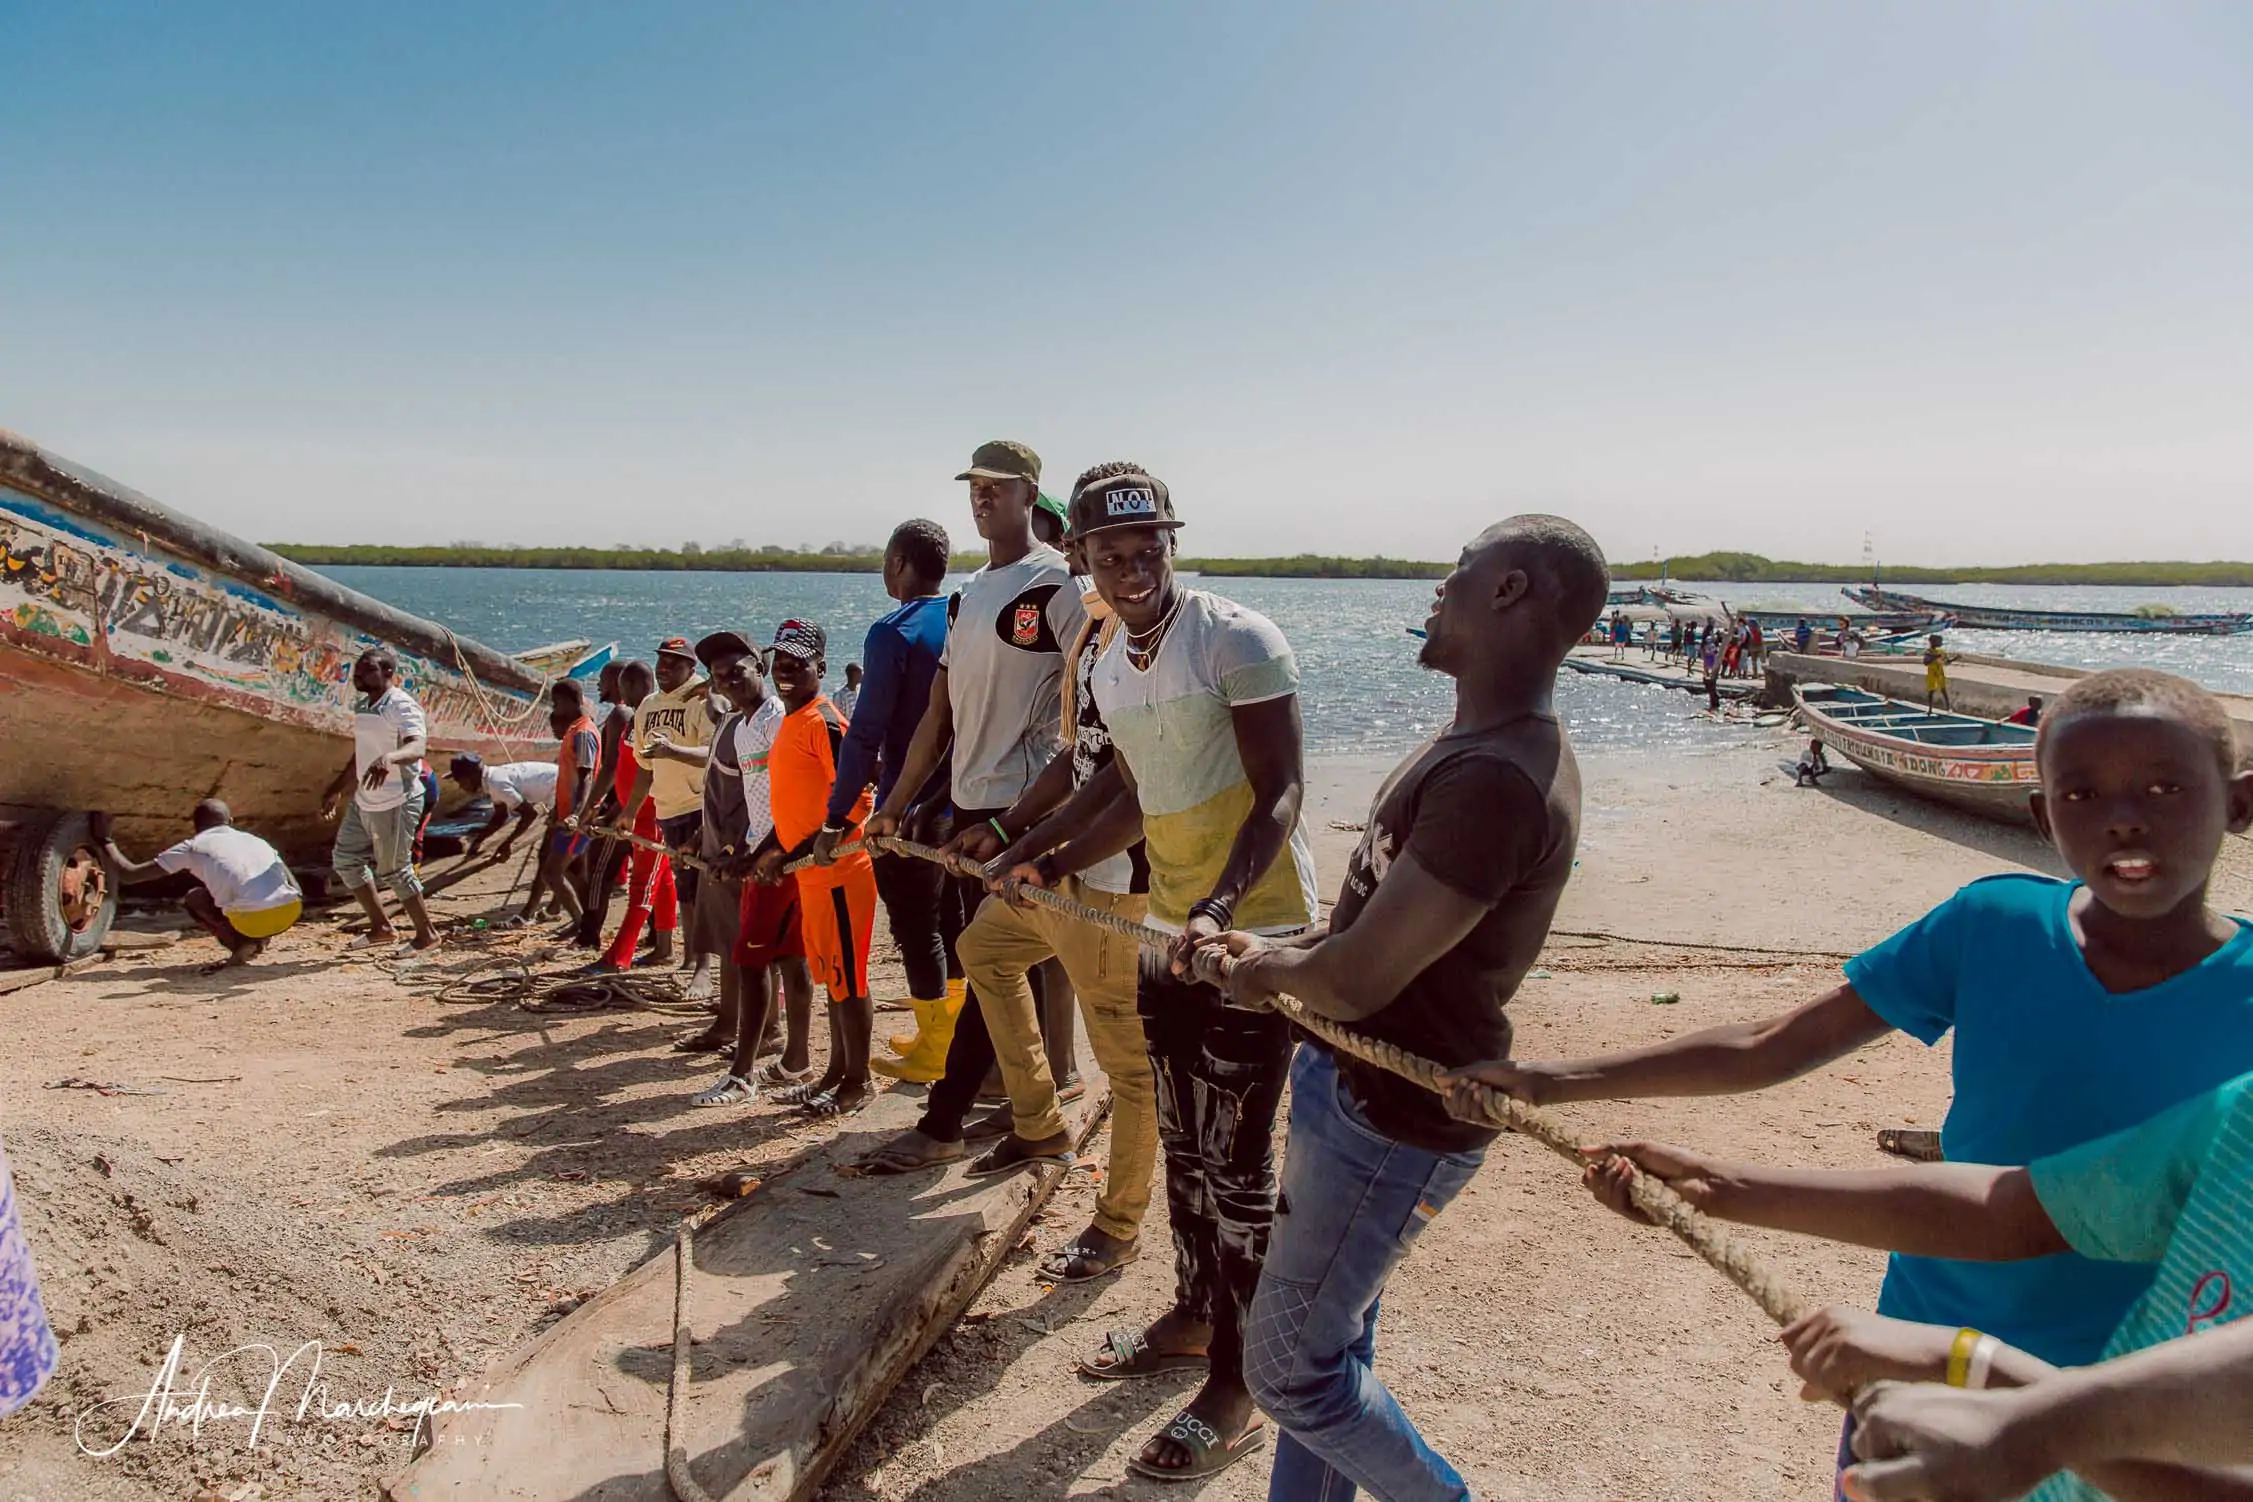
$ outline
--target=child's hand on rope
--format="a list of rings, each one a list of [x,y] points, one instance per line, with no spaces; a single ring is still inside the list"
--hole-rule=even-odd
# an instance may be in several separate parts
[[[1475,1086],[1484,1085],[1529,1105],[1543,1106],[1565,1098],[1556,1089],[1561,1076],[1560,1066],[1539,1062],[1504,1059],[1441,1070],[1437,1081],[1447,1093],[1450,1112],[1463,1120],[1482,1121]]]
[[[1632,1203],[1630,1187],[1639,1171],[1662,1182],[1693,1207],[1702,1210],[1711,1202],[1722,1176],[1718,1163],[1669,1145],[1638,1142],[1582,1146],[1581,1154],[1590,1160],[1582,1175],[1584,1184],[1604,1205],[1631,1220],[1650,1224],[1649,1218]]]
[[[1831,1306],[1805,1316],[1783,1329],[1777,1337],[1789,1352],[1793,1371],[1805,1382],[1801,1396],[1810,1401],[1830,1401],[1845,1407],[1858,1389],[1880,1380],[1943,1382],[1956,1329],[1897,1319],[1845,1306]]]

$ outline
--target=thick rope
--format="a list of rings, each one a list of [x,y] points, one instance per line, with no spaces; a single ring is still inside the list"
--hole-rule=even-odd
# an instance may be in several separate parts
[[[1550,1117],[1494,1088],[1474,1083],[1450,1093],[1437,1083],[1442,1066],[1386,1041],[1370,1038],[1316,1013],[1293,997],[1275,996],[1275,1009],[1337,1050],[1472,1108],[1486,1123],[1524,1135],[1580,1166],[1585,1166],[1577,1135]],[[1637,1209],[1677,1237],[1759,1305],[1779,1325],[1789,1324],[1810,1310],[1811,1304],[1762,1264],[1751,1249],[1703,1215],[1662,1182],[1639,1172],[1630,1183],[1629,1194]],[[1157,954],[1170,954],[1179,936],[1073,900],[1047,889],[1019,883],[1012,886],[1012,895],[1067,917],[1116,932]],[[976,869],[933,847],[893,837],[872,837],[863,845],[935,863],[960,872]],[[1216,954],[1199,966],[1200,979],[1222,982],[1233,962]]]

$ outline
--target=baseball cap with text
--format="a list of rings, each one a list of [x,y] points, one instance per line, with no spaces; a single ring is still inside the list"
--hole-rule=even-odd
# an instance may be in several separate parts
[[[1041,467],[1038,455],[1027,445],[1009,440],[996,440],[982,444],[974,451],[969,468],[956,476],[956,480],[989,479],[1001,480],[1022,479],[1037,484]]]
[[[1069,536],[1076,540],[1105,529],[1136,526],[1176,529],[1183,525],[1176,517],[1166,485],[1149,475],[1140,471],[1112,476],[1075,488],[1069,503]]]

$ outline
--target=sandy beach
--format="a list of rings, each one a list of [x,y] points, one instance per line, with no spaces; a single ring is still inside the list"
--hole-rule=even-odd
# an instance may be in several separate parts
[[[710,1070],[668,1051],[682,1024],[647,1012],[532,1014],[507,1003],[442,1003],[434,986],[489,955],[472,945],[405,969],[339,963],[338,911],[292,932],[256,969],[200,978],[206,940],[135,954],[7,998],[15,1045],[0,1063],[0,1116],[65,1366],[0,1443],[10,1499],[372,1497],[412,1453],[407,1419],[271,1420],[251,1449],[245,1419],[135,1439],[104,1460],[79,1455],[72,1425],[95,1403],[130,1400],[95,1447],[115,1441],[178,1335],[192,1367],[235,1346],[320,1344],[320,1379],[335,1402],[453,1390],[667,1242],[708,1173],[782,1162],[828,1133],[776,1108],[692,1112],[685,1097]],[[1547,1152],[1505,1137],[1470,1191],[1425,1234],[1386,1298],[1378,1366],[1426,1431],[1488,1497],[1566,1502],[1693,1496],[1765,1501],[1820,1495],[1836,1435],[1836,1412],[1802,1403],[1758,1310],[1669,1238],[1603,1214]],[[1522,1056],[1588,1053],[1782,1008],[1829,985],[1838,962],[1982,873],[2054,866],[2034,835],[1915,804],[1845,768],[1821,791],[1794,790],[1779,740],[1713,752],[1589,757],[1583,856],[1549,953],[1513,1005]],[[1079,1382],[1070,1364],[1111,1326],[1142,1321],[1164,1307],[1172,1279],[1162,1224],[1146,1229],[1147,1256],[1116,1280],[1061,1290],[1034,1280],[1033,1257],[1084,1225],[1093,1185],[1075,1173],[970,1312],[897,1390],[823,1492],[836,1500],[1180,1495],[1126,1475],[1124,1461],[1194,1388],[1191,1378],[1107,1387]],[[1947,1098],[1946,1052],[1895,1037],[1824,1073],[1754,1098],[1568,1108],[1588,1136],[1658,1135],[1737,1155],[1836,1166],[1875,1163],[1878,1127],[1938,1124]],[[1386,765],[1354,760],[1315,766],[1308,813],[1329,889]],[[1879,1257],[1748,1232],[1792,1282],[1817,1297],[1867,1303],[1879,1284]],[[459,885],[436,903],[441,920],[489,912],[507,883],[504,870]],[[2224,909],[2253,909],[2253,857],[2231,840],[2216,895]],[[1265,1495],[1264,1457],[1192,1493],[1231,1502]],[[269,1359],[234,1362],[212,1395],[263,1385]],[[47,1087],[68,1077],[134,1087],[136,1094]],[[294,1409],[310,1353],[285,1378],[280,1409]],[[898,969],[885,955],[877,994],[902,994]]]

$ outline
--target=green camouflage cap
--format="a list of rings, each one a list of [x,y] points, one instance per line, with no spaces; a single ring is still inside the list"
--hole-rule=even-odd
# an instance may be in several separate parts
[[[973,454],[970,468],[955,477],[958,481],[982,478],[999,480],[1022,479],[1037,484],[1040,473],[1040,460],[1036,453],[1024,444],[1008,440],[997,440],[981,444]]]

